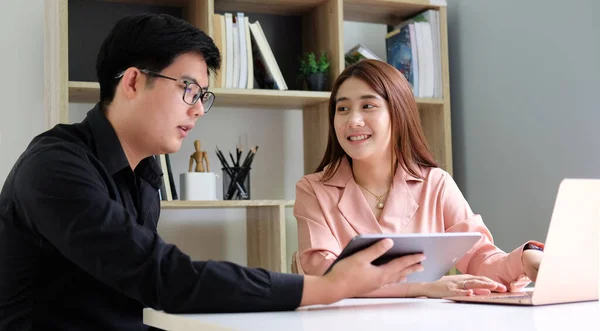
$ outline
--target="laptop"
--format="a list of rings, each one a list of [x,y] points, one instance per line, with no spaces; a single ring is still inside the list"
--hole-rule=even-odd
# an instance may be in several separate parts
[[[531,306],[588,301],[598,301],[599,297],[600,205],[600,179],[565,179],[560,183],[545,243],[544,256],[540,266],[534,288],[523,292],[493,293],[489,295],[457,296],[443,298],[455,302],[520,305]]]

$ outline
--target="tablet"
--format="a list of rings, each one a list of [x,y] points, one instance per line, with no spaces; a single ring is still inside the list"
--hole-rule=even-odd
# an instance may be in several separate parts
[[[422,233],[400,234],[369,234],[357,235],[351,240],[338,257],[325,273],[326,275],[337,262],[369,246],[382,239],[389,238],[393,240],[394,244],[386,253],[372,262],[375,265],[381,265],[386,263],[395,258],[416,253],[425,253],[426,259],[421,263],[425,269],[421,272],[413,273],[407,276],[407,282],[428,282],[437,281],[447,273],[456,263],[482,236],[480,232],[453,232],[449,233]]]

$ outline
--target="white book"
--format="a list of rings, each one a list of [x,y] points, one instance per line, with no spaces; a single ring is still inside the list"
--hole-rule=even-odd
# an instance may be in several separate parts
[[[249,18],[244,16],[244,22],[246,39],[247,71],[247,81],[246,88],[253,89],[254,85],[254,70],[252,50],[252,46],[250,32],[249,22]]]
[[[276,59],[264,32],[259,22],[257,20],[256,24],[264,40],[266,46],[268,50],[267,54],[269,57],[270,64],[273,68],[274,73],[276,81],[281,90],[286,90],[288,89],[282,74],[279,67]]]
[[[221,68],[215,78],[213,87],[218,88],[225,88],[226,69],[227,65],[226,63],[227,53],[226,42],[225,21],[224,16],[216,13],[213,17],[213,27],[214,41],[216,45],[221,53],[222,59]]]
[[[239,44],[239,71],[238,88],[246,88],[247,86],[248,71],[247,56],[246,51],[247,53],[246,28],[244,14],[237,12],[237,18],[236,23],[238,28]]]
[[[426,11],[423,15],[429,22],[431,26],[432,37],[433,47],[433,61],[434,75],[433,79],[434,83],[434,87],[433,98],[442,98],[443,96],[442,76],[441,59],[441,47],[440,32],[439,11],[431,9],[431,10]]]
[[[239,30],[239,26],[237,22],[234,22],[233,25],[233,77],[232,88],[240,88],[239,84],[240,68],[240,53]]]
[[[424,55],[426,63],[426,84],[424,85],[426,89],[424,94],[426,98],[433,98],[434,94],[434,63],[433,48],[432,33],[431,24],[428,22],[420,22],[423,28],[424,44]]]
[[[255,39],[258,49],[260,55],[264,58],[267,74],[271,76],[275,82],[277,89],[282,90],[287,90],[287,86],[277,63],[259,22],[257,21],[250,24],[250,28],[252,35]]]
[[[226,59],[225,63],[226,67],[225,74],[226,74],[225,83],[226,88],[233,88],[233,63],[234,59],[233,54],[234,54],[233,41],[233,18],[231,13],[224,13],[225,21],[226,43]]]
[[[425,86],[427,78],[425,57],[424,40],[424,35],[423,28],[421,22],[414,22],[415,29],[417,48],[418,67],[419,73],[418,91],[419,90],[417,97],[421,98],[425,98]]]

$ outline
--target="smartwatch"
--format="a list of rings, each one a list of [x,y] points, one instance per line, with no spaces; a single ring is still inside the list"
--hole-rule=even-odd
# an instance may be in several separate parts
[[[524,245],[523,251],[531,249],[541,251],[543,252],[543,248],[538,246],[531,243],[528,243]]]

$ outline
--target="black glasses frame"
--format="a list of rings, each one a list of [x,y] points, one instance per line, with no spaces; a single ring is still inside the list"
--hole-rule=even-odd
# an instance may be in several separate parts
[[[216,97],[212,92],[208,91],[204,91],[200,85],[193,81],[185,79],[179,79],[163,75],[157,72],[152,71],[147,69],[139,69],[141,72],[150,76],[168,79],[185,84],[185,88],[182,96],[182,100],[188,105],[192,105],[196,104],[199,99],[205,100],[207,96],[211,102],[207,104],[208,103],[202,102],[204,109],[204,113],[208,113],[213,104]],[[188,92],[190,85],[196,85],[201,93],[196,94],[193,98],[191,104],[185,100],[186,93]],[[124,75],[124,71],[118,74],[115,78],[120,78]]]

